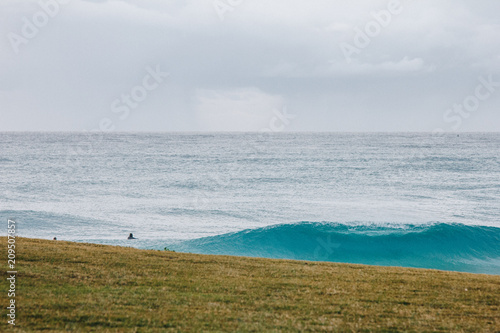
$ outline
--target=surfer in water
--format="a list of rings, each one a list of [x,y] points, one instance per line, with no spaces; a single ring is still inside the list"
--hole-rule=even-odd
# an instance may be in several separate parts
[[[130,233],[128,237],[129,241],[131,239],[136,239],[133,235],[133,233]]]

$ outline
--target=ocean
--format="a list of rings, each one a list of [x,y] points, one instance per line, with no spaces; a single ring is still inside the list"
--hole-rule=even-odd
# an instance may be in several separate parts
[[[16,220],[17,236],[137,247],[145,249],[172,250],[188,252],[428,268],[500,275],[500,133],[494,133],[351,133],[76,133],[13,133],[0,133],[0,218],[6,223],[0,234],[7,235],[7,219]],[[131,232],[138,239],[126,240]]]

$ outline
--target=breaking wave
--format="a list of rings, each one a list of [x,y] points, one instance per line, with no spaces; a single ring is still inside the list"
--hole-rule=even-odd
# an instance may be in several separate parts
[[[328,223],[302,222],[293,224],[284,224],[186,241],[177,244],[176,250],[207,254],[220,254],[242,256],[350,263],[391,266],[415,267],[481,273],[500,275],[500,228],[484,226],[473,226],[460,224],[432,223],[421,225],[372,225]]]

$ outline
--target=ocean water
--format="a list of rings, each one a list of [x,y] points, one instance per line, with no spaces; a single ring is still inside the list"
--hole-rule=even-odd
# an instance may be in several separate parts
[[[0,218],[5,221],[4,236],[8,218],[16,220],[18,236],[109,244],[161,250],[165,248],[187,252],[267,257],[442,269],[500,275],[500,133],[468,133],[455,134],[395,133],[338,134],[304,133],[175,134],[153,133],[0,133]],[[131,231],[138,239],[126,240]]]

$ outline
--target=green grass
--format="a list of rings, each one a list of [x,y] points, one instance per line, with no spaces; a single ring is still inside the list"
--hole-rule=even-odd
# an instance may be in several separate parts
[[[271,331],[335,331],[386,332],[409,331],[500,332],[500,276],[492,276],[418,269],[380,267],[357,265],[187,254],[162,251],[148,251],[129,248],[17,238],[17,324],[15,330],[8,327],[4,309],[0,331],[63,331],[130,332]],[[2,290],[8,289],[4,269],[1,284]],[[1,246],[6,259],[6,237],[1,237]],[[7,304],[5,292],[2,304]]]

